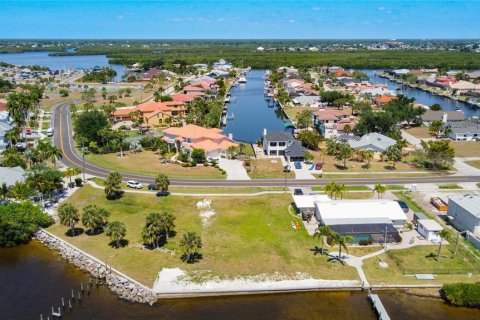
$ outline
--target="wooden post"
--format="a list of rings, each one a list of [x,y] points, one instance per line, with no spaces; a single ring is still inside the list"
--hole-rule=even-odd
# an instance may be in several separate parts
[[[64,297],[61,298],[62,304],[62,308],[65,309],[65,306]]]

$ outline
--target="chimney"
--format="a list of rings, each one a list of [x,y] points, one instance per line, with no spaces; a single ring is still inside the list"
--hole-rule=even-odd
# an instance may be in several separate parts
[[[443,123],[447,123],[448,115],[449,114],[445,113],[443,115],[442,121]]]
[[[267,132],[267,130],[265,127],[263,130],[263,136],[266,136]]]
[[[232,140],[233,140],[233,133],[229,133],[228,136],[229,139]]]

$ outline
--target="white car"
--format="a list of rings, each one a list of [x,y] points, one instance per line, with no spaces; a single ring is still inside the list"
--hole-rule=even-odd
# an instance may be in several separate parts
[[[52,137],[54,132],[54,129],[52,128],[48,128],[47,132],[47,136],[50,137]]]
[[[137,181],[131,180],[129,181],[127,181],[127,187],[137,189],[141,189],[143,188],[143,184]]]

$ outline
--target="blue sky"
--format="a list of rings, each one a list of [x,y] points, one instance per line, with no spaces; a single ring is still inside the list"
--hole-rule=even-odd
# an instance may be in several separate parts
[[[153,1],[129,0],[104,1],[78,0],[67,0],[59,1],[37,0],[24,1],[0,0],[0,38],[42,38],[123,39],[127,38],[144,39],[204,39],[221,38],[225,39],[306,38],[323,39],[412,38],[418,39],[431,38],[480,38],[480,1],[458,0],[449,1],[433,0],[386,0],[382,1],[368,0],[307,1],[299,0],[258,1],[248,0],[222,0],[189,0],[179,1],[157,0]]]

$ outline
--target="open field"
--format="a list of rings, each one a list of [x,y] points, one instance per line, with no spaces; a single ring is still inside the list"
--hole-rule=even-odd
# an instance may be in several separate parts
[[[455,149],[455,156],[458,157],[480,157],[480,142],[474,141],[451,141],[450,143]]]
[[[78,191],[68,201],[80,208],[92,203],[109,210],[111,214],[110,221],[118,220],[126,223],[128,244],[125,248],[115,249],[109,246],[109,239],[103,234],[92,236],[84,234],[74,237],[65,236],[67,228],[57,224],[48,229],[55,234],[147,285],[152,285],[158,272],[164,267],[178,267],[191,272],[193,276],[206,273],[224,278],[232,278],[237,276],[272,275],[276,273],[289,277],[297,272],[304,272],[316,278],[329,279],[357,279],[356,271],[352,268],[327,262],[327,258],[313,254],[318,242],[310,237],[305,230],[295,231],[291,226],[291,222],[299,218],[289,215],[288,208],[292,197],[283,195],[270,195],[247,198],[219,198],[211,197],[213,210],[217,213],[203,226],[195,203],[201,199],[193,197],[177,197],[173,196],[157,198],[152,195],[131,194],[127,193],[121,199],[113,201],[106,200],[103,192],[86,185]],[[176,234],[164,247],[172,251],[160,250],[153,251],[142,249],[141,231],[148,213],[167,209],[176,216]],[[195,231],[201,235],[203,243],[202,254],[204,258],[195,264],[187,264],[180,261],[179,242],[182,234],[187,231]]]
[[[432,138],[432,137],[428,128],[423,126],[418,126],[420,127],[414,127],[404,130],[408,133],[418,138]]]
[[[211,178],[224,179],[227,177],[221,174],[219,170],[213,167],[204,167],[202,164],[195,167],[184,167],[174,164],[163,164],[155,153],[150,151],[145,151],[134,154],[127,152],[125,157],[122,158],[116,153],[100,155],[89,154],[86,159],[93,164],[117,171],[138,174],[146,174],[155,175],[161,173],[165,174],[171,177],[186,178]]]
[[[249,176],[253,179],[280,178],[285,178],[285,174],[282,163],[280,159],[256,159],[251,161],[251,171],[247,170]],[[292,171],[286,174],[289,179],[295,178],[295,173]]]
[[[465,161],[465,163],[476,168],[480,169],[480,160],[475,160],[471,161]]]

